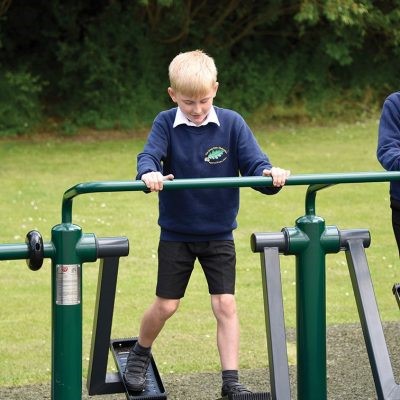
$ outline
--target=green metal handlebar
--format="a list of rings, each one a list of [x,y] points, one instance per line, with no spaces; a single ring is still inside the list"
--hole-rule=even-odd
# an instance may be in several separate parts
[[[30,250],[28,244],[24,243],[18,244],[0,244],[0,261],[7,260],[28,260],[30,256]],[[44,258],[51,258],[54,254],[54,247],[51,242],[43,243]]]
[[[384,172],[329,173],[325,174],[312,174],[294,175],[287,178],[286,186],[310,185],[307,191],[306,198],[306,214],[314,215],[315,209],[315,202],[316,192],[324,188],[341,183],[361,183],[376,182],[395,181],[400,180],[400,172]],[[91,193],[110,192],[145,191],[146,187],[143,181],[105,181],[99,182],[80,183],[69,189],[64,193],[62,204],[62,223],[72,223],[72,203],[74,198],[79,195]],[[253,177],[200,178],[192,179],[178,179],[164,182],[164,190],[194,189],[209,188],[272,187],[272,177]]]

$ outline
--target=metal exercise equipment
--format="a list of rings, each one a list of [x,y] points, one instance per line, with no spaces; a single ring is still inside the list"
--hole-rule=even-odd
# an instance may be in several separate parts
[[[118,257],[111,257],[101,260],[99,271],[92,335],[91,349],[87,381],[88,394],[92,396],[115,393],[126,393],[127,400],[136,399],[142,399],[163,400],[167,398],[165,390],[154,360],[152,357],[147,374],[145,391],[138,393],[129,391],[125,385],[123,377],[123,373],[125,370],[126,360],[129,350],[136,343],[136,338],[111,339],[112,323],[117,282],[119,259]],[[118,369],[118,373],[107,372],[108,356],[110,349],[112,353]]]
[[[297,317],[297,353],[298,371],[297,394],[298,400],[326,400],[326,395],[325,254],[346,250],[357,302],[379,399],[395,400],[400,398],[384,349],[385,345],[380,323],[369,284],[364,281],[368,268],[360,247],[367,244],[365,231],[356,231],[363,237],[354,239],[352,231],[340,231],[335,227],[326,226],[323,219],[315,215],[315,199],[317,191],[336,184],[378,182],[400,180],[400,172],[360,172],[352,173],[314,174],[290,176],[285,185],[309,185],[306,196],[306,215],[297,219],[295,228],[286,228],[271,238],[271,234],[255,234],[252,238],[253,251],[262,253],[262,271],[271,378],[271,395],[274,400],[287,400],[290,395],[279,266],[279,253],[296,255]],[[79,226],[72,223],[72,206],[74,197],[89,193],[133,191],[145,191],[146,187],[142,181],[118,181],[114,182],[92,182],[79,184],[65,191],[62,202],[62,222],[51,229],[51,241],[45,242],[37,231],[29,231],[24,244],[0,244],[0,260],[26,259],[31,270],[40,270],[44,258],[52,259],[51,274],[52,292],[51,399],[56,400],[79,400],[82,396],[82,278],[83,264],[101,259],[99,278],[100,292],[105,291],[102,281],[103,276],[118,268],[118,258],[128,254],[129,247],[127,238],[98,238],[93,234],[84,234]],[[115,341],[110,343],[109,332],[99,339],[100,327],[103,322],[101,313],[97,313],[94,323],[95,333],[92,344],[92,357],[88,379],[88,388],[92,394],[123,392],[123,383],[120,376],[108,374],[104,366],[105,353],[109,351],[108,346],[119,355],[119,349],[132,344],[121,341],[113,348]],[[226,178],[184,179],[164,182],[164,190],[240,187],[253,187],[272,186],[272,179],[268,177],[237,177]],[[103,302],[113,301],[113,295],[107,293],[105,298],[98,293],[97,310],[105,306]],[[255,394],[244,397],[234,397],[234,399],[267,399],[269,394]],[[162,383],[157,381],[156,372],[154,378],[158,386],[156,396],[164,396]],[[106,305],[107,317],[111,322],[113,307]],[[107,351],[104,346],[107,338]]]
[[[346,241],[345,248],[346,256],[362,329],[370,363],[377,395],[379,400],[400,400],[400,387],[395,380],[389,354],[387,347],[377,304],[375,297],[367,260],[363,243],[359,238],[352,238]]]
[[[296,255],[296,310],[297,342],[297,400],[318,400],[327,399],[326,358],[326,305],[325,254],[345,251],[351,279],[378,400],[400,400],[400,387],[395,381],[372,284],[365,252],[365,248],[370,246],[370,233],[366,230],[340,230],[334,226],[326,226],[323,219],[315,215],[315,192],[325,187],[309,187],[306,200],[306,215],[298,219],[294,228],[283,228],[281,232],[269,233],[254,233],[251,238],[251,247],[253,252],[260,252],[262,272],[265,315],[272,400],[291,400],[289,374],[287,360],[280,268],[279,263],[279,254]],[[395,294],[399,294],[397,286]]]

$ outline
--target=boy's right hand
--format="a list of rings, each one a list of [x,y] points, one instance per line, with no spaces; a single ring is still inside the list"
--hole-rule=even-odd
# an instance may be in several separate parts
[[[154,172],[149,172],[142,175],[141,179],[146,185],[148,189],[152,192],[157,192],[163,190],[163,181],[168,180],[173,180],[174,176],[171,174],[164,176],[159,172],[152,171]]]

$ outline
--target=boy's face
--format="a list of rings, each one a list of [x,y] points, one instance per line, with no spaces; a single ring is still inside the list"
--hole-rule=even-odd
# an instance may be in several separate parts
[[[212,88],[207,92],[204,95],[196,97],[185,95],[179,92],[175,92],[171,87],[168,88],[168,92],[172,100],[178,105],[181,110],[190,121],[199,126],[206,118],[213,104],[213,100],[216,95],[218,87],[218,83],[216,83],[214,88]]]

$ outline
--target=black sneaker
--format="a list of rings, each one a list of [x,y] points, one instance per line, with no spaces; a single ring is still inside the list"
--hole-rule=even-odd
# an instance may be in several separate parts
[[[253,393],[249,390],[243,385],[238,382],[228,382],[224,384],[223,385],[221,391],[221,397],[225,397],[225,396],[237,394],[251,393]]]
[[[146,374],[151,358],[150,354],[148,355],[140,355],[135,352],[131,349],[127,358],[127,361],[124,373],[125,383],[128,389],[134,391],[144,391],[146,384]]]

